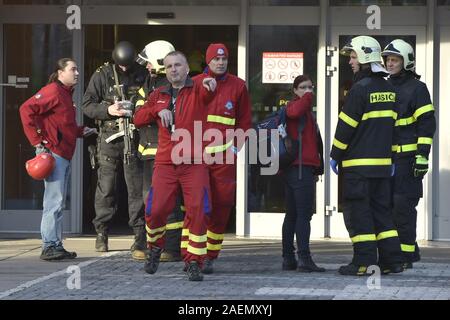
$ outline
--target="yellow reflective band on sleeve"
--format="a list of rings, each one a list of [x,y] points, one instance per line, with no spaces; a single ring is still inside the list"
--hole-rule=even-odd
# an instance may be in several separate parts
[[[180,246],[180,248],[186,249],[188,246],[189,241],[181,241]]]
[[[147,225],[146,227],[146,231],[150,234],[155,234],[166,230],[166,226],[161,227],[156,229],[150,229]]]
[[[397,153],[405,152],[416,151],[417,149],[417,144],[410,144],[406,145],[399,145],[397,149]]]
[[[235,119],[233,118],[228,118],[220,116],[214,115],[208,115],[207,118],[207,122],[221,123],[222,124],[233,126],[235,125]]]
[[[180,210],[184,212],[186,212],[186,210],[185,206],[181,205],[180,206]]]
[[[353,119],[347,115],[345,113],[341,111],[339,115],[339,118],[346,123],[352,127],[356,128],[358,126],[358,122]]]
[[[419,137],[418,140],[417,144],[426,144],[431,145],[433,141],[433,138],[423,137]]]
[[[143,88],[140,88],[138,91],[138,93],[141,97],[145,98],[145,92]]]
[[[336,139],[333,140],[333,145],[339,149],[344,150],[346,150],[348,146],[348,145],[343,143]]]
[[[165,230],[164,232],[153,237],[152,237],[147,234],[147,241],[150,242],[154,242],[159,239],[163,237],[165,234]]]
[[[371,241],[376,241],[376,237],[375,234],[361,234],[363,235],[358,235],[351,238],[352,243],[364,242]]]
[[[369,119],[376,118],[384,118],[388,117],[390,118],[392,117],[395,121],[397,118],[397,113],[391,110],[384,110],[380,111],[373,111],[366,113],[364,113],[362,117],[362,121]]]
[[[432,104],[428,104],[428,105],[423,106],[417,109],[414,113],[414,118],[417,119],[423,114],[429,112],[434,111],[434,108]]]
[[[365,159],[358,159],[346,160],[342,161],[342,165],[343,167],[362,166],[374,166],[391,165],[392,163],[392,159],[390,158],[374,158],[372,159],[369,158]]]
[[[143,100],[138,100],[136,103],[136,107],[144,105],[145,101]]]
[[[229,148],[233,144],[233,140],[232,140],[226,144],[217,146],[209,146],[205,148],[205,152],[209,154],[214,153],[216,153],[224,151]]]
[[[378,234],[376,239],[379,241],[387,238],[398,237],[398,233],[397,230],[387,230],[389,231],[385,231]]]
[[[392,145],[392,152],[397,152],[397,150],[399,146],[397,145]]]
[[[224,238],[224,234],[217,234],[212,232],[208,230],[207,233],[207,237],[214,240],[223,240]]]
[[[139,153],[143,155],[156,155],[157,151],[157,148],[145,148],[144,146],[140,145],[139,144],[138,151]]]
[[[187,247],[187,251],[190,253],[197,255],[206,255],[207,253],[207,248],[196,248],[189,245]]]
[[[207,241],[207,237],[206,234],[204,235],[199,236],[191,233],[189,235],[189,240],[191,240],[198,243],[206,242]]]
[[[189,236],[190,233],[188,229],[183,229],[182,232],[182,236]]]
[[[396,100],[396,94],[393,92],[375,92],[370,94],[370,103],[376,103],[395,102]]]
[[[410,118],[405,118],[399,119],[395,122],[395,126],[406,126],[411,124],[417,121],[414,117],[408,117]]]
[[[412,253],[415,252],[415,245],[413,245],[401,244],[401,251],[406,252]]]
[[[207,243],[207,250],[216,251],[220,251],[222,249],[222,245],[220,244],[213,244]]]
[[[170,224],[166,224],[166,230],[172,230],[181,229],[183,226],[183,221],[179,222],[171,223]]]

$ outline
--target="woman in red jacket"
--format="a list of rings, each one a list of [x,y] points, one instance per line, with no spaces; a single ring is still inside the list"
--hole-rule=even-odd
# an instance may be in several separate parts
[[[310,222],[313,213],[314,191],[316,179],[314,175],[315,170],[320,166],[319,152],[317,146],[317,133],[315,120],[312,113],[313,91],[313,87],[311,79],[305,75],[301,75],[294,80],[293,87],[295,98],[289,102],[286,108],[287,126],[287,133],[292,139],[299,140],[298,128],[300,119],[306,117],[305,125],[301,133],[302,149],[302,157],[301,161],[297,158],[290,167],[284,171],[286,202],[286,213],[282,229],[283,264],[282,265],[283,270],[297,270],[301,272],[324,272],[326,269],[316,266],[311,257],[309,246],[310,234]],[[296,235],[297,246],[298,264],[295,256],[295,248],[293,244],[294,234]],[[301,170],[301,179],[298,171]]]
[[[41,260],[51,260],[72,259],[76,257],[76,253],[65,250],[62,244],[63,212],[70,173],[70,163],[76,147],[76,139],[97,132],[94,129],[76,125],[76,110],[72,99],[73,89],[78,80],[79,73],[75,61],[69,58],[58,59],[56,70],[49,78],[49,83],[36,94],[23,103],[19,110],[25,134],[30,142],[36,149],[36,154],[43,152],[51,153],[55,160],[55,166],[51,174],[44,181],[45,189],[43,203],[43,213],[41,223],[41,232],[43,244]]]

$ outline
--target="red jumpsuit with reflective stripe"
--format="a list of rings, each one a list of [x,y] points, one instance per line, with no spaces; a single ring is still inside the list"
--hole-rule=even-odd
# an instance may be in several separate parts
[[[208,113],[206,125],[206,129],[215,129],[219,130],[224,138],[220,141],[215,140],[208,144],[205,151],[219,161],[208,165],[212,198],[212,212],[208,224],[208,230],[207,234],[208,238],[208,248],[207,259],[214,259],[218,256],[221,248],[224,234],[231,210],[235,204],[236,182],[236,159],[235,150],[239,150],[244,140],[226,137],[226,130],[240,129],[244,132],[252,127],[251,106],[247,88],[244,81],[236,76],[227,73],[220,76],[216,76],[217,86],[215,96],[208,105]],[[214,75],[205,73],[195,77],[201,79]],[[234,159],[230,165],[226,159]]]
[[[168,128],[163,127],[158,114],[161,110],[169,108],[172,102],[170,87],[161,87],[152,92],[147,101],[136,113],[134,117],[134,124],[139,127],[155,120],[158,124],[158,148],[155,159],[155,164],[152,183],[146,203],[145,213],[148,248],[156,246],[164,249],[164,238],[168,215],[172,212],[176,203],[176,198],[181,185],[186,208],[185,225],[191,236],[188,241],[187,248],[183,253],[184,262],[197,261],[201,266],[206,253],[206,231],[207,215],[211,212],[209,180],[207,166],[202,163],[203,144],[200,137],[200,141],[194,141],[194,126],[204,123],[206,115],[206,106],[213,96],[202,87],[201,80],[197,81],[187,78],[185,86],[178,92],[174,117],[176,130],[172,135]],[[191,133],[187,140],[172,141],[171,137],[183,132]],[[189,144],[181,152],[177,152],[181,142]],[[179,156],[178,159],[172,158],[172,151]]]

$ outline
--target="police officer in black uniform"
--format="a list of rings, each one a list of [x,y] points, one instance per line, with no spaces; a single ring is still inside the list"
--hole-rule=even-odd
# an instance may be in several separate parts
[[[435,110],[425,83],[419,81],[420,77],[415,71],[415,55],[412,46],[403,40],[395,39],[387,45],[382,54],[386,59],[386,66],[391,75],[388,80],[397,90],[399,105],[399,115],[395,125],[399,133],[397,153],[395,161],[395,174],[393,180],[393,205],[394,221],[397,227],[401,243],[401,249],[405,260],[404,268],[413,268],[412,263],[420,260],[419,248],[416,242],[416,228],[417,214],[416,207],[423,194],[422,180],[428,170],[428,159],[436,127]]]
[[[338,169],[343,178],[344,220],[353,244],[354,255],[351,264],[339,267],[339,273],[345,275],[365,275],[369,266],[378,264],[383,274],[403,272],[399,238],[393,222],[391,207],[390,180],[393,165],[392,156],[396,149],[394,128],[397,115],[397,109],[395,89],[382,77],[389,75],[382,65],[381,47],[374,38],[366,36],[357,36],[341,50],[341,54],[350,56],[350,64],[354,73],[354,83],[346,98],[345,103],[340,113],[332,148],[330,165],[336,174]]]
[[[90,118],[95,119],[100,128],[97,143],[98,179],[95,197],[95,207],[96,215],[93,222],[97,235],[95,247],[98,252],[108,252],[108,225],[117,210],[116,188],[117,174],[119,167],[123,162],[123,170],[128,192],[129,225],[133,230],[135,237],[131,250],[133,258],[139,260],[145,259],[146,243],[145,222],[143,210],[142,191],[142,164],[137,155],[138,135],[132,124],[128,125],[127,118],[131,119],[132,113],[124,108],[125,104],[124,100],[132,102],[127,105],[134,106],[138,99],[138,90],[143,86],[147,73],[146,69],[135,62],[136,53],[132,44],[123,40],[115,46],[112,55],[114,63],[106,63],[97,69],[91,78],[83,99],[84,114]],[[124,151],[129,151],[125,156]]]
[[[169,84],[167,79],[163,62],[164,57],[169,53],[175,50],[174,46],[169,42],[162,40],[157,40],[147,44],[143,50],[138,55],[136,61],[147,68],[149,72],[143,87],[138,91],[139,98],[136,104],[137,108],[144,104],[148,96],[154,89]],[[140,139],[138,149],[138,155],[143,163],[143,197],[145,203],[152,180],[153,166],[158,144],[158,125],[155,123],[139,128]],[[169,215],[166,227],[166,242],[165,249],[160,258],[160,262],[168,262],[181,261],[180,243],[184,217],[181,196],[177,201],[174,212]]]

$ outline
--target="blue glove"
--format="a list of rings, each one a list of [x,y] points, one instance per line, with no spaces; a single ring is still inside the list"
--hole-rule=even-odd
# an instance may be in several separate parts
[[[231,149],[232,152],[237,155],[238,151],[237,147],[236,146],[232,146]]]
[[[330,161],[330,166],[333,172],[337,175],[338,173],[338,162],[335,160],[331,158]]]
[[[391,176],[394,176],[395,174],[395,164],[392,164],[391,167]]]

